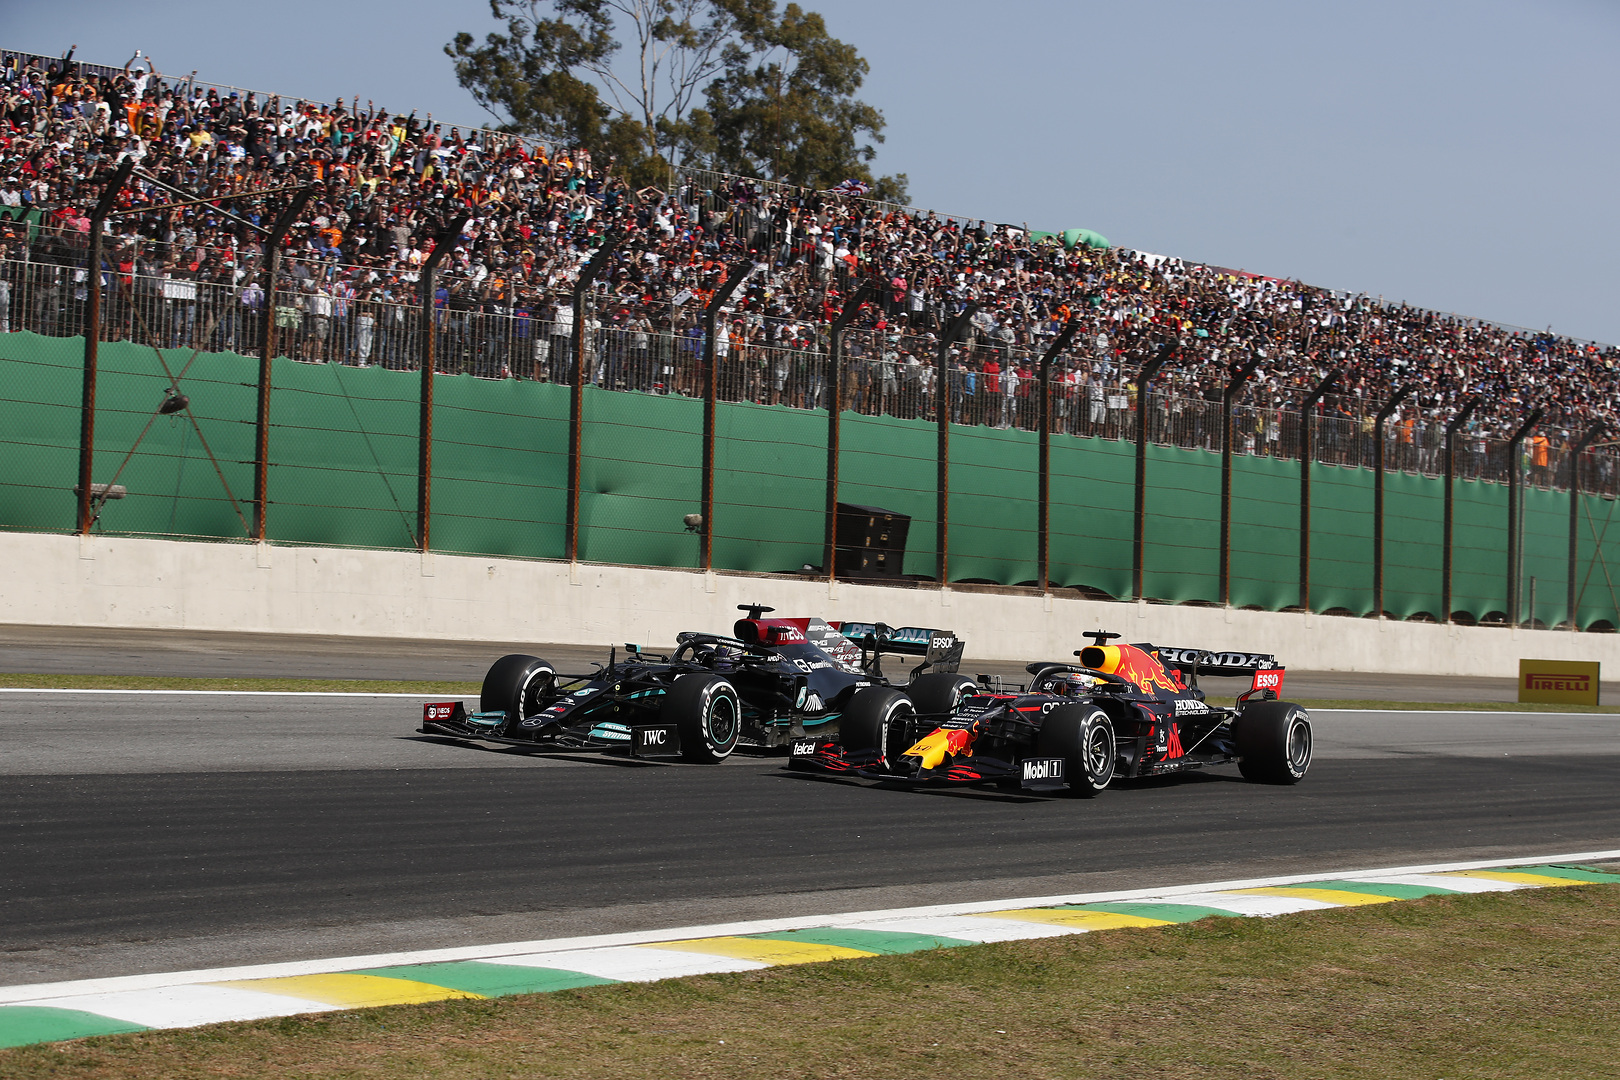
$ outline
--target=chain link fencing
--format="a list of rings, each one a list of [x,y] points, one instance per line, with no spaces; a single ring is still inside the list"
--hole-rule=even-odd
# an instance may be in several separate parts
[[[688,524],[703,509],[705,344],[701,311],[681,309],[658,321],[624,320],[607,290],[587,291],[578,327],[570,292],[472,305],[445,288],[426,314],[413,295],[352,297],[290,259],[268,297],[251,267],[236,285],[188,278],[141,254],[138,241],[103,272],[93,465],[97,491],[94,528],[107,534],[241,540],[254,538],[258,383],[267,334],[275,335],[267,435],[265,533],[274,542],[402,549],[422,546],[420,369],[431,336],[435,361],[428,547],[448,552],[557,559],[568,555],[571,407],[577,355],[582,385],[577,528],[579,558],[595,562],[684,567],[701,566],[701,528],[710,529],[714,568],[823,574],[826,438],[834,381],[825,326],[781,324],[727,311],[717,317],[713,520]],[[1036,467],[1040,411],[1039,355],[970,338],[942,349],[937,333],[904,320],[882,329],[854,328],[844,336],[839,499],[911,517],[903,574],[918,582],[936,578],[940,395],[949,421],[949,580],[1025,587],[1039,581]],[[1147,474],[1141,567],[1143,596],[1168,602],[1219,603],[1223,401],[1199,394],[1185,372],[1168,371],[1150,384],[1146,403],[1121,371],[1100,372],[1080,346],[1054,358],[1051,383],[1050,585],[1115,598],[1133,595],[1137,425],[1143,422]],[[74,531],[88,291],[82,240],[43,228],[0,261],[0,528],[54,532]],[[1506,620],[1507,478],[1522,476],[1521,612],[1547,625],[1566,622],[1572,447],[1533,436],[1516,450],[1465,426],[1455,434],[1452,615],[1477,622]],[[1277,610],[1299,604],[1299,466],[1304,430],[1297,395],[1251,392],[1233,398],[1228,602]],[[1329,394],[1314,411],[1310,608],[1352,614],[1369,613],[1375,402]],[[1438,422],[1408,413],[1385,426],[1384,609],[1396,617],[1441,618],[1445,435]],[[1618,622],[1614,579],[1620,529],[1610,529],[1620,477],[1612,447],[1582,453],[1577,513],[1576,623],[1604,630]]]

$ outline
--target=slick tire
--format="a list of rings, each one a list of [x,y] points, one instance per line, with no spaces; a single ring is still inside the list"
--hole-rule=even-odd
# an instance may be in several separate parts
[[[1260,783],[1291,785],[1303,779],[1311,763],[1313,745],[1311,725],[1307,711],[1299,705],[1282,701],[1261,701],[1248,704],[1233,724],[1240,771],[1245,778]]]
[[[661,713],[663,719],[676,725],[679,733],[683,759],[691,763],[714,764],[724,761],[737,746],[742,726],[742,708],[739,694],[730,681],[717,674],[692,673],[678,677],[665,698]]]
[[[903,723],[918,714],[911,698],[895,689],[883,687],[869,687],[856,690],[841,718],[839,738],[845,752],[878,750],[891,763],[906,746],[895,744],[904,738]]]
[[[554,667],[544,659],[524,654],[509,654],[496,661],[485,676],[480,693],[480,712],[505,711],[509,723],[515,723],[540,711],[543,697],[550,689],[555,673]]]
[[[1078,797],[1093,798],[1106,788],[1114,775],[1116,747],[1112,723],[1102,709],[1089,705],[1076,703],[1058,706],[1045,717],[1037,736],[1036,747],[1038,756],[1063,758],[1069,793]]]
[[[977,688],[973,681],[959,674],[934,672],[921,675],[905,687],[905,693],[910,699],[917,713],[924,716],[953,714],[962,700],[976,692]]]

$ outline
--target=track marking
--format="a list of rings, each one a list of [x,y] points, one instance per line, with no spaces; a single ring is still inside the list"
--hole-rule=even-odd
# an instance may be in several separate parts
[[[316,1002],[338,1008],[356,1008],[386,1005],[422,1003],[457,998],[482,998],[483,995],[411,980],[356,973],[333,973],[321,975],[291,976],[266,979],[232,981],[212,985]]]
[[[772,966],[821,962],[829,960],[862,958],[880,955],[875,952],[813,942],[750,937],[727,936],[711,938],[648,944],[642,948],[717,955],[730,958],[749,960]]]
[[[1466,877],[1534,887],[1558,887],[1579,885],[1587,882],[1561,877],[1555,877],[1542,874],[1500,871],[1475,870],[1458,872],[1446,876],[1459,877]]]
[[[536,942],[0,988],[0,1046],[368,1006],[489,997],[611,983],[754,970],[777,965],[857,958],[982,942],[1048,937],[1126,927],[1156,926],[1219,915],[1264,916],[1409,899],[1432,894],[1482,892],[1620,881],[1620,875],[1571,864],[1620,860],[1620,851],[1338,872],[1076,896],[949,905]]]
[[[998,918],[1034,922],[1070,928],[1081,931],[1161,926],[1170,924],[1168,920],[1097,910],[1044,908],[1040,909],[1018,909],[994,912],[994,916]]]
[[[1298,887],[1270,887],[1243,891],[1247,894],[1286,897],[1314,900],[1337,906],[1359,906],[1393,902],[1401,898],[1393,896],[1341,889]]]

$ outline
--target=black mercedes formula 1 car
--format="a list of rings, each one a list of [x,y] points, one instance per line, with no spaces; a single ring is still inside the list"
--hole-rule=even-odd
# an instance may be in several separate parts
[[[923,657],[904,685],[924,695],[956,681],[964,643],[951,631],[866,623],[830,623],[817,618],[767,619],[772,607],[739,605],[748,615],[735,623],[732,636],[691,632],[679,634],[673,654],[656,656],[630,644],[621,660],[616,649],[591,674],[562,674],[544,659],[519,653],[499,658],[483,680],[478,711],[469,712],[461,701],[426,703],[420,733],[462,740],[479,740],[553,751],[617,751],[644,758],[682,758],[690,762],[713,763],[726,759],[738,746],[785,747],[804,735],[837,732],[843,716],[872,692],[891,693],[891,683],[881,669],[884,654]]]
[[[1312,729],[1304,707],[1278,699],[1285,672],[1271,655],[1106,643],[1119,635],[1099,631],[1086,634],[1094,643],[1075,652],[1079,663],[1029,663],[1030,683],[1009,687],[986,675],[978,686],[958,676],[949,693],[929,685],[919,701],[896,689],[877,689],[847,709],[837,738],[812,733],[792,744],[788,767],[909,783],[996,783],[1003,786],[1096,795],[1116,777],[1146,777],[1235,763],[1246,779],[1288,785],[1303,779],[1312,758]],[[1198,684],[1199,676],[1252,677],[1251,687],[1230,707],[1210,706]]]

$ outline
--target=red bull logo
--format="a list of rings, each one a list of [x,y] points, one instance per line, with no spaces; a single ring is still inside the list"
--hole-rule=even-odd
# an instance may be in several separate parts
[[[948,756],[962,755],[971,757],[971,748],[975,733],[975,728],[939,728],[925,736],[904,752],[903,756],[914,756],[922,759],[922,768],[926,770],[938,768]]]
[[[1159,661],[1143,650],[1131,645],[1092,645],[1081,650],[1079,658],[1083,666],[1108,674],[1119,675],[1147,693],[1163,690],[1172,693],[1184,689],[1174,677],[1166,673]]]

